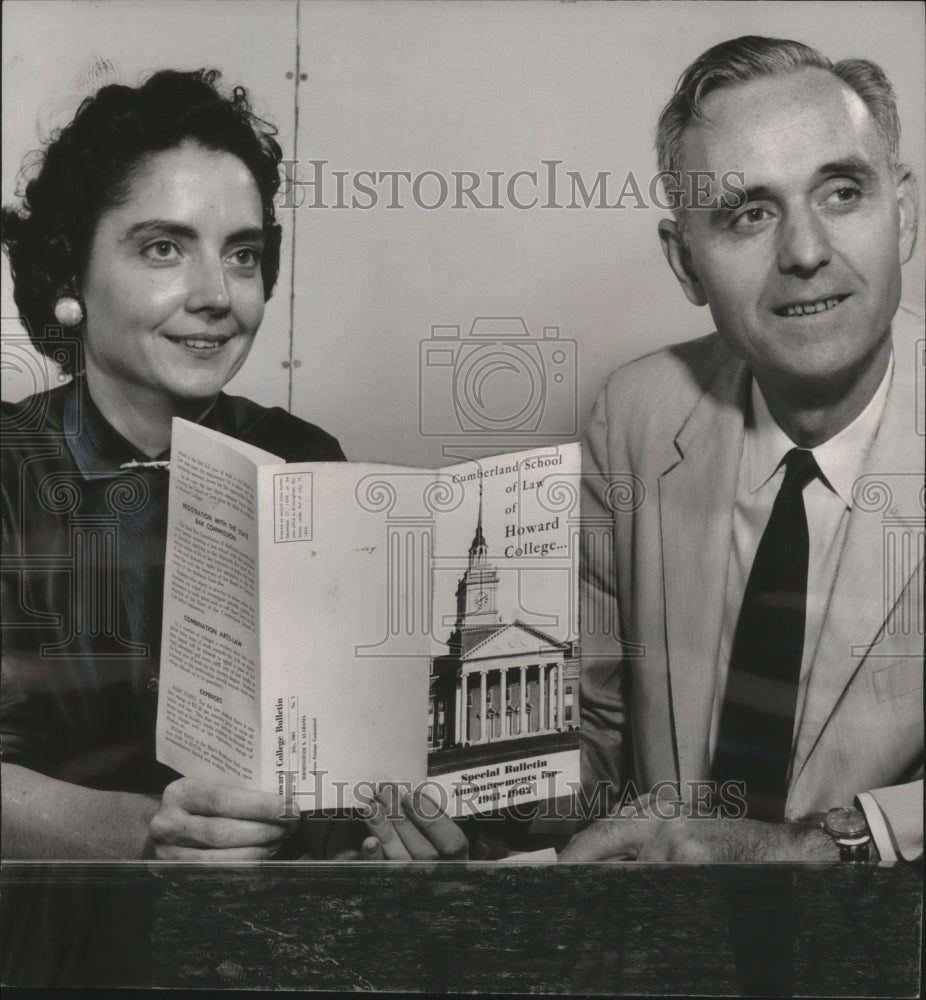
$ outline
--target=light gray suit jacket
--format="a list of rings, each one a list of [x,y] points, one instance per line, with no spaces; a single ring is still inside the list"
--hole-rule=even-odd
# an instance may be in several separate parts
[[[631,777],[641,795],[659,781],[705,780],[710,777],[709,736],[731,540],[734,497],[744,436],[744,409],[751,375],[714,334],[634,361],[611,375],[596,405],[586,436],[583,497],[582,775],[587,791],[602,779],[618,787]],[[924,447],[922,432],[923,319],[902,306],[893,323],[895,368],[881,424],[854,491],[854,503],[809,682],[792,761],[786,815],[789,820],[851,802],[859,792],[871,791],[883,811],[899,854],[909,859],[922,854]]]

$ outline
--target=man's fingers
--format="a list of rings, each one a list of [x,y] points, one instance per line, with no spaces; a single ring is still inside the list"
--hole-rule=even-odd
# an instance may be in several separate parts
[[[644,861],[705,862],[717,859],[710,844],[705,838],[711,828],[701,823],[693,827],[690,822],[682,819],[662,820],[651,817],[641,820],[611,817],[597,821],[574,836],[559,855],[558,860],[568,862],[635,860]]]
[[[713,851],[709,845],[700,841],[690,838],[684,838],[676,845],[672,854],[668,860],[683,862],[693,862],[702,863],[714,860]]]
[[[634,826],[643,826],[642,822],[609,818],[596,821],[573,837],[558,856],[558,860],[564,862],[583,862],[601,860],[635,860],[639,855],[641,842],[639,832]]]

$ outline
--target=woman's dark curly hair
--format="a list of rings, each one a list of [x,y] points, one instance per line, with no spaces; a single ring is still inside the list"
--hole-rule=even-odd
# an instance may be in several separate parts
[[[54,304],[64,293],[78,297],[96,227],[103,213],[127,199],[135,169],[148,154],[173,148],[190,140],[208,149],[231,153],[243,161],[253,175],[262,200],[265,243],[261,263],[265,299],[270,298],[279,270],[281,229],[275,217],[274,200],[280,184],[279,166],[282,155],[275,128],[252,113],[245,89],[236,86],[227,97],[218,89],[219,71],[202,69],[194,72],[159,71],[140,86],[108,85],[82,102],[72,121],[52,135],[38,163],[38,172],[26,185],[22,206],[2,208],[2,243],[10,261],[16,303],[33,344],[43,354],[56,357],[64,370],[73,375],[77,365],[75,357],[61,363],[61,341],[47,336],[52,329],[57,333],[61,325],[54,316]]]

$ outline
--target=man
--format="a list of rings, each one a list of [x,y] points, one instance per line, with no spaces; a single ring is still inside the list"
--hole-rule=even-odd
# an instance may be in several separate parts
[[[901,266],[913,252],[917,215],[915,179],[897,160],[899,129],[891,85],[877,65],[858,59],[836,64],[797,42],[745,36],[707,50],[683,75],[658,124],[659,168],[679,180],[673,219],[659,225],[666,260],[692,304],[709,306],[718,332],[638,360],[611,375],[589,426],[583,517],[587,520],[583,654],[583,784],[588,795],[605,785],[621,798],[616,812],[581,831],[561,854],[562,861],[610,858],[783,861],[859,858],[914,859],[922,854],[922,629],[916,625],[922,592],[923,442],[916,432],[915,352],[923,321],[900,306]],[[905,533],[914,556],[884,563],[891,549],[871,488],[890,490],[889,516]],[[630,481],[637,493],[633,511],[613,511],[614,483]]]

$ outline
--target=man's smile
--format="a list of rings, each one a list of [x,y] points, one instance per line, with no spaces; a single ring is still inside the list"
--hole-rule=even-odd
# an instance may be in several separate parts
[[[791,302],[773,310],[777,316],[788,318],[812,315],[825,312],[836,307],[849,296],[846,295],[837,295],[818,299]]]

